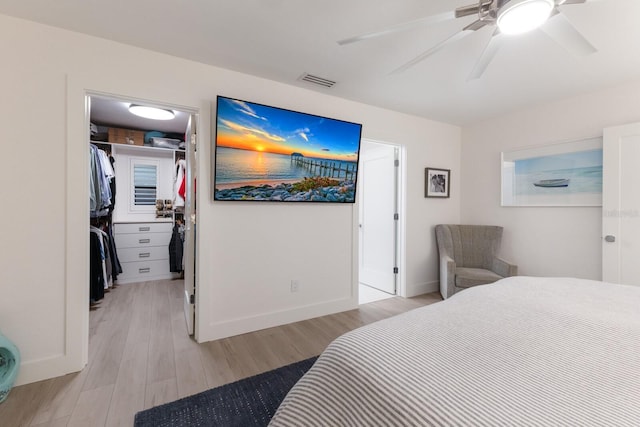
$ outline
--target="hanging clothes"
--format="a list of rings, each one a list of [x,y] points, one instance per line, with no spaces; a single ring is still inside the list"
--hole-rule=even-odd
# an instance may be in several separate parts
[[[183,178],[180,187],[178,191],[178,194],[181,198],[186,199],[186,178]]]
[[[102,246],[98,234],[91,230],[90,234],[90,300],[95,302],[104,298],[104,275],[102,255]]]
[[[118,274],[121,274],[123,270],[119,260],[113,235],[113,228],[111,222],[106,227],[106,231],[109,242],[109,248],[111,264],[112,276],[113,280],[116,281]]]
[[[174,182],[174,193],[173,204],[174,208],[177,207],[185,207],[184,189],[181,193],[181,188],[184,188],[186,177],[186,161],[183,159],[179,159],[176,163],[175,177]]]
[[[98,149],[97,151],[100,163],[105,177],[108,181],[115,177],[115,173],[108,155],[104,150]]]
[[[175,224],[173,228],[171,239],[169,245],[169,252],[170,272],[179,272],[183,271],[183,248],[184,244],[180,234],[180,224]]]
[[[115,177],[115,174],[111,164],[105,152],[99,149],[96,145],[90,144],[90,163],[89,179],[90,187],[90,213],[91,217],[98,217],[107,215],[112,204],[112,196],[110,184]]]
[[[94,226],[90,226],[90,232],[98,237],[100,263],[102,270],[102,281],[101,285],[103,289],[107,289],[113,286],[112,275],[111,277],[112,267],[110,256],[109,245],[110,245],[107,233],[100,229]]]
[[[115,160],[113,156],[109,154],[109,162],[113,171],[114,171],[114,175],[112,179],[110,181],[110,189],[112,198],[111,201],[111,205],[109,209],[110,213],[114,211],[116,199],[116,189],[115,168]]]
[[[95,152],[98,148],[93,145],[90,145],[89,156],[89,181],[90,203],[90,212],[93,213],[97,211],[98,205],[101,201],[98,200],[101,193],[99,187],[99,181],[100,183],[98,172],[97,161],[97,156]]]
[[[115,201],[115,171],[113,165],[115,160],[103,150],[90,143],[89,158],[90,215],[91,219],[90,236],[90,300],[96,302],[103,298],[105,290],[113,286],[118,274],[122,273],[122,268],[119,261],[113,237],[111,218]]]

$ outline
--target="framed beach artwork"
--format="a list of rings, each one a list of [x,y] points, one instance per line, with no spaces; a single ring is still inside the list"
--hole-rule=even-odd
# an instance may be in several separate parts
[[[602,137],[593,138],[511,151],[502,152],[502,173],[501,202],[502,206],[602,206],[602,170],[603,160]]]
[[[450,169],[425,168],[425,197],[442,198],[448,198],[450,195]]]
[[[361,125],[337,119],[318,116],[226,97],[217,96],[214,183],[214,201],[304,202],[355,203],[357,170],[361,136]]]

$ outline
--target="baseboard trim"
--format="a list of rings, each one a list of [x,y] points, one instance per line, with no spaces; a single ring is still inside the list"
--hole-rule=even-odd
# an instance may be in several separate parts
[[[407,286],[407,297],[412,297],[424,294],[426,293],[439,292],[439,281],[432,281],[430,282],[426,282],[422,283],[414,284]]]
[[[209,335],[199,336],[198,342],[206,342],[278,326],[345,311],[352,310],[358,308],[358,303],[357,298],[351,297],[335,300],[316,304],[302,306],[291,309],[272,312],[259,315],[218,322],[212,322],[207,330],[212,331]]]
[[[36,360],[24,361],[21,363],[19,372],[16,381],[15,386],[27,384],[48,379],[57,377],[82,370],[82,366],[72,366],[72,358],[66,355],[56,355]]]

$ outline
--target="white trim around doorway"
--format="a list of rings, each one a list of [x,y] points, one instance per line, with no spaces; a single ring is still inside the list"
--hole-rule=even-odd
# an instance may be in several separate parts
[[[130,90],[92,81],[91,76],[75,76],[67,75],[66,123],[65,170],[65,220],[64,224],[65,278],[65,294],[64,335],[60,353],[44,358],[23,363],[21,367],[20,383],[15,385],[30,383],[82,370],[88,361],[89,312],[88,308],[89,290],[87,285],[89,276],[89,206],[88,169],[89,113],[87,100],[89,96],[100,96],[137,102],[168,108],[172,108],[202,117],[201,108],[191,105],[183,105],[170,99],[155,101],[134,94],[126,95]],[[202,143],[199,136],[197,144],[199,150]]]
[[[398,156],[399,162],[397,190],[397,203],[399,218],[398,223],[397,250],[397,263],[398,271],[396,293],[397,296],[406,297],[406,212],[406,184],[407,180],[406,173],[406,149],[403,145],[366,138],[361,139],[367,142],[389,146],[398,149]],[[354,232],[356,241],[354,259],[355,257],[355,275],[358,276],[359,265],[358,260],[359,249],[358,232],[359,218],[358,209],[354,209]],[[357,277],[354,286],[357,298],[359,283]]]

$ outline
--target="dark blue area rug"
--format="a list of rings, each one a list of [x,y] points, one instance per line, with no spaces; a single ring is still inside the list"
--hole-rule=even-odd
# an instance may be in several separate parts
[[[200,393],[137,413],[135,417],[134,427],[149,427],[216,426],[266,426],[273,416],[286,395],[293,386],[309,369],[318,357],[314,357],[305,360]]]

